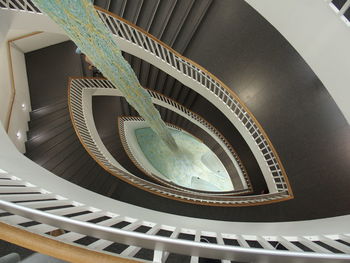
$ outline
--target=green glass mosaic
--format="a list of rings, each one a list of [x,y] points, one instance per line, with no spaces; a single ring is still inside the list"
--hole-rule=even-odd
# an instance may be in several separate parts
[[[140,84],[134,72],[128,62],[123,58],[115,38],[102,22],[94,8],[90,0],[32,0],[35,4],[42,12],[46,14],[65,30],[67,34],[75,43],[79,48],[92,62],[122,93],[128,102],[146,121],[149,125],[166,144],[173,150],[177,150],[177,146],[165,124],[161,119],[160,114],[153,105],[149,94]]]
[[[202,142],[188,133],[180,131],[174,129],[170,129],[172,135],[179,147],[178,151],[174,152],[169,149],[150,128],[137,128],[135,132],[136,139],[143,153],[150,164],[162,175],[172,182],[181,186],[198,190],[209,191],[234,191],[231,179],[223,165],[214,153]]]

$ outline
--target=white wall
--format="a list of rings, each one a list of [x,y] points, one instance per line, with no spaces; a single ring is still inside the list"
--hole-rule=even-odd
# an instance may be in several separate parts
[[[24,53],[18,49],[12,44],[11,47],[11,53],[12,63],[14,75],[14,81],[16,92],[16,94],[13,106],[8,133],[9,136],[20,152],[24,153],[25,151],[26,132],[28,129],[29,113],[31,110],[30,98],[29,91]]]
[[[324,0],[245,0],[277,29],[301,55],[326,87],[349,123],[350,123],[350,76],[349,72],[350,66],[350,29],[330,7]]]
[[[1,14],[0,33],[0,121],[4,126],[6,121],[7,115],[7,110],[9,106],[9,100],[11,95],[11,91],[9,71],[7,48],[6,37],[7,37],[12,18],[10,13]]]
[[[22,12],[3,10],[1,8],[0,13],[0,88],[0,123],[5,126],[7,121],[8,110],[10,105],[10,100],[12,92],[11,89],[11,81],[9,69],[9,61],[7,49],[7,40],[38,30],[47,31],[55,33],[63,33],[60,29],[44,15],[39,15]],[[15,53],[16,66],[20,62],[21,58],[18,52]],[[19,72],[23,77],[23,68],[19,68]],[[18,118],[13,123],[18,123]],[[21,152],[24,147],[20,147]],[[20,90],[18,93],[23,94]],[[20,128],[23,128],[22,124]],[[12,129],[16,129],[13,126]],[[20,116],[17,114],[13,114],[15,115]]]
[[[31,110],[27,77],[24,54],[21,50],[16,49],[12,44],[10,47],[14,77],[14,81],[16,92],[16,94],[12,110],[8,133],[18,150],[23,153],[25,152],[26,131],[28,130],[27,123],[29,120],[29,111]],[[11,77],[9,57],[8,51],[7,40],[18,34],[20,32],[15,32],[8,31],[3,41],[0,46],[0,119],[3,126],[6,126],[8,121],[8,115],[11,105],[11,98],[13,95]],[[25,107],[21,107],[23,103]],[[18,132],[19,138],[17,135]]]
[[[55,33],[45,32],[41,32],[41,33],[33,35],[29,37],[20,39],[15,41],[15,45],[22,51],[25,53],[29,52],[43,48],[59,43],[69,40],[69,38],[67,35]]]
[[[29,113],[31,109],[24,53],[68,40],[68,37],[62,33],[58,26],[51,21],[46,16],[14,11],[4,10],[0,10],[0,15],[1,19],[0,26],[0,122],[6,127],[8,119],[8,113],[11,106],[11,98],[13,94],[12,88],[10,67],[7,41],[39,30],[48,30],[49,32],[40,33],[31,37],[15,41],[11,48],[11,54],[14,77],[14,84],[16,92],[8,133],[9,136],[19,151],[25,153],[26,132],[28,129]],[[23,109],[22,104],[25,105]]]

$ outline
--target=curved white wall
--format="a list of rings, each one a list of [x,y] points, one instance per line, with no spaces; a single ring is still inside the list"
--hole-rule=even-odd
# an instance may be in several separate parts
[[[312,69],[328,90],[349,123],[350,123],[350,105],[349,101],[350,95],[350,76],[349,72],[350,66],[350,29],[330,7],[326,1],[322,0],[252,0],[245,0],[279,31],[300,54]]]
[[[29,114],[31,107],[24,53],[54,44],[68,40],[67,36],[63,34],[58,34],[62,32],[58,27],[45,16],[41,15],[14,11],[6,10],[0,10],[0,105],[0,122],[7,127],[8,117],[8,113],[11,107],[11,96],[13,95],[11,78],[9,50],[8,51],[7,41],[13,39],[24,36],[38,30],[36,28],[40,25],[40,30],[47,30],[55,33],[43,33],[12,42],[10,46],[14,82],[15,94],[11,117],[9,123],[8,134],[12,141],[20,152],[25,153],[26,132],[28,129]]]

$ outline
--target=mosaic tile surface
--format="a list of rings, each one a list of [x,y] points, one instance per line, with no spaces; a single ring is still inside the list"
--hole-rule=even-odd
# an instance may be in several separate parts
[[[196,138],[187,133],[178,130],[170,129],[172,135],[179,147],[179,151],[174,152],[169,149],[150,128],[140,128],[135,130],[135,135],[138,143],[143,153],[149,162],[153,167],[170,181],[181,186],[198,190],[209,191],[232,191],[233,187],[232,182],[225,168],[217,157],[206,145]]]

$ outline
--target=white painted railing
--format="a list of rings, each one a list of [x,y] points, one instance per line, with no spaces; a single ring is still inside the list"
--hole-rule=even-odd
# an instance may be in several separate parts
[[[0,170],[0,222],[52,239],[74,246],[79,246],[97,252],[111,254],[128,258],[141,259],[141,249],[150,249],[147,262],[165,262],[171,253],[189,255],[191,262],[199,262],[200,257],[220,259],[222,263],[227,263],[231,260],[243,262],[348,262],[350,258],[350,230],[348,226],[349,216],[308,221],[279,223],[235,223],[195,219],[171,215],[155,215],[151,222],[148,218],[130,216],[126,213],[134,209],[121,209],[116,200],[112,210],[120,209],[119,212],[111,212],[89,204],[67,199],[62,192],[58,195],[24,180],[20,179],[20,174],[14,175],[4,170]],[[106,197],[104,202],[108,207],[112,201]],[[85,198],[90,200],[89,191],[81,189],[86,192]],[[51,236],[55,230],[60,230],[58,236]],[[143,216],[145,212],[136,207],[139,211],[138,215]],[[78,242],[88,237],[90,242]],[[119,248],[118,252],[111,250],[113,246]],[[332,228],[337,228],[336,232],[332,232]],[[189,240],[183,240],[185,234]],[[68,189],[70,183],[65,181]],[[22,171],[26,171],[26,167],[22,167]],[[170,222],[177,222],[174,226]],[[52,179],[52,184],[57,183]],[[3,168],[5,164],[0,162]],[[299,233],[305,230],[305,234]],[[59,256],[64,259],[64,255]]]
[[[335,1],[331,0],[324,0],[332,9],[339,17],[347,26],[350,26],[350,22],[348,18],[345,15],[346,12],[350,12],[350,11],[348,11],[350,8],[350,0],[345,1],[343,5],[339,8],[333,3]],[[350,15],[349,16],[350,18]]]
[[[350,231],[349,226],[350,216],[295,222],[273,223],[244,223],[215,221],[184,217],[162,213],[137,207],[100,196],[71,184],[42,169],[29,161],[14,148],[1,126],[0,128],[0,169],[0,210],[0,221],[35,234],[64,242],[73,246],[85,247],[89,250],[110,254],[108,247],[120,243],[128,244],[119,255],[127,256],[136,259],[141,248],[152,248],[152,262],[165,262],[170,253],[177,253],[191,256],[191,262],[198,262],[200,257],[206,257],[218,259],[225,263],[231,260],[243,262],[350,262]],[[56,229],[70,230],[56,238],[47,234]],[[87,237],[96,237],[87,245],[78,245],[74,242]],[[31,6],[29,1],[15,1],[21,4],[19,9],[33,8],[33,12],[38,12]],[[186,241],[181,238],[181,234],[189,234],[194,241]],[[146,227],[146,234],[136,233],[141,226]],[[98,218],[100,222],[94,224],[87,222]],[[0,6],[10,2],[0,0]],[[58,191],[59,195],[49,190],[54,188]],[[8,9],[16,6],[8,4]],[[72,195],[78,198],[65,198]],[[159,236],[167,234],[168,238]],[[76,215],[79,211],[83,214]]]
[[[173,100],[157,92],[151,90],[147,90],[149,93],[154,104],[162,106],[187,119],[208,133],[225,152],[233,165],[233,170],[237,171],[242,186],[237,187],[237,191],[226,193],[229,194],[236,194],[251,193],[252,188],[248,174],[238,155],[231,145],[221,133],[214,127],[200,116]],[[118,89],[110,88],[114,86],[108,81],[108,86],[105,80],[94,78],[86,78],[85,79],[74,78],[73,82],[77,83],[89,90],[94,89],[92,95],[107,96],[122,96]],[[133,162],[138,163],[136,159],[133,158],[133,155],[130,151],[129,157],[132,158]],[[124,133],[120,133],[120,137],[125,136]],[[87,119],[90,114],[86,114]],[[129,118],[134,118],[132,117],[126,117]],[[134,117],[135,119],[139,118]]]
[[[97,91],[102,88],[105,92],[101,94],[108,94],[108,90],[117,90],[108,80],[103,80],[84,78],[86,79],[70,79],[68,101],[73,125],[80,140],[87,151],[96,161],[112,174],[123,180],[147,191],[170,198],[174,198],[186,202],[193,202],[204,205],[253,205],[274,202],[286,199],[288,196],[286,192],[272,193],[260,195],[248,196],[224,196],[217,194],[200,193],[193,191],[185,191],[178,189],[170,188],[147,181],[131,174],[118,163],[107,150],[99,136],[93,121],[92,117],[91,97],[88,99],[93,93],[102,93]]]
[[[253,153],[258,163],[265,178],[270,193],[283,193],[284,199],[285,196],[292,197],[292,192],[285,172],[282,164],[272,144],[264,131],[252,114],[233,92],[224,84],[214,76],[198,65],[178,53],[146,32],[121,18],[109,13],[104,10],[97,8],[97,11],[101,18],[118,40],[119,45],[122,50],[140,57],[157,66],[206,98],[223,112],[234,125],[246,141]],[[32,5],[30,1],[8,0],[0,0],[0,7],[9,9],[29,11],[35,13],[40,13]]]
[[[203,118],[197,114],[182,105],[178,103],[172,99],[152,90],[148,90],[148,91],[152,98],[153,102],[159,105],[163,106],[190,120],[190,121],[203,129],[210,134],[225,151],[228,155],[234,158],[230,158],[234,164],[239,174],[242,178],[242,181],[245,188],[252,190],[252,188],[249,177],[245,168],[238,155],[232,146],[222,134],[213,126]]]
[[[252,114],[232,91],[224,84],[209,72],[192,61],[184,57],[152,36],[121,18],[108,13],[101,9],[97,9],[98,13],[106,25],[117,38],[120,48],[153,64],[206,98],[223,112],[238,130],[246,141],[253,153],[259,165],[267,183],[270,193],[276,193],[280,192],[287,193],[291,198],[292,192],[288,180],[281,162],[266,134]]]

